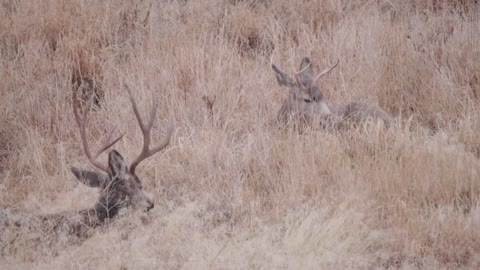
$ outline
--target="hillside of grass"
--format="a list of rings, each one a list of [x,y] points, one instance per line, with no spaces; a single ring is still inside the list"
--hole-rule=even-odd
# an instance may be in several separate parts
[[[72,108],[72,91],[81,91],[86,98],[95,95],[88,126],[90,144],[99,146],[104,134],[114,127],[127,134],[115,147],[129,162],[137,156],[143,140],[122,81],[129,80],[143,115],[148,113],[152,89],[158,98],[158,119],[151,136],[154,143],[162,140],[171,112],[177,125],[169,148],[143,162],[137,169],[145,187],[155,197],[156,207],[147,213],[126,213],[82,243],[30,246],[26,244],[33,237],[51,237],[20,231],[16,241],[0,251],[0,263],[10,269],[480,269],[480,34],[480,8],[476,0],[456,1],[387,1],[379,0],[325,1],[251,0],[191,1],[2,0],[0,6],[0,209],[18,209],[32,215],[84,209],[93,205],[98,191],[79,184],[69,170],[71,165],[94,169],[84,155]],[[272,62],[291,73],[307,55],[319,71],[339,59],[339,66],[318,83],[327,103],[362,101],[380,106],[398,119],[398,124],[387,130],[371,123],[343,132],[329,132],[313,127],[300,132],[279,126],[275,116],[288,92],[278,85],[271,67]],[[106,163],[106,153],[99,159]]]

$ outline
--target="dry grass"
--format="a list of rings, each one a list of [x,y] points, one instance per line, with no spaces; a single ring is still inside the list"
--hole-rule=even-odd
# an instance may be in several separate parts
[[[20,208],[31,213],[51,213],[93,205],[95,192],[77,184],[68,169],[72,164],[90,166],[83,154],[71,107],[71,88],[82,83],[84,94],[97,93],[97,110],[91,112],[90,131],[94,139],[116,124],[128,134],[116,147],[129,161],[139,152],[141,136],[122,86],[124,77],[136,85],[138,103],[149,105],[149,90],[154,88],[159,98],[159,119],[165,119],[172,110],[178,126],[169,150],[146,161],[139,169],[147,190],[154,194],[157,206],[147,215],[131,213],[131,218],[121,218],[80,245],[57,246],[55,255],[15,243],[15,248],[0,250],[2,265],[8,268],[67,269],[360,269],[407,268],[431,269],[480,267],[480,108],[480,11],[476,1],[384,1],[380,0],[332,1],[130,1],[4,0],[0,2],[0,208]],[[338,135],[312,129],[301,133],[278,128],[274,116],[286,94],[277,85],[270,67],[271,60],[283,67],[296,66],[303,56],[310,56],[320,68],[340,58],[340,66],[319,85],[330,103],[359,99],[379,105],[402,120],[398,126],[386,131],[370,124]],[[161,122],[154,130],[156,142],[160,140],[165,122]]]

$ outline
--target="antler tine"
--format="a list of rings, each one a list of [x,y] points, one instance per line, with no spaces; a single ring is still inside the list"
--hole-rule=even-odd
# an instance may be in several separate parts
[[[150,112],[150,117],[147,125],[145,125],[141,118],[140,114],[138,110],[136,102],[134,98],[130,87],[128,83],[124,82],[125,89],[127,90],[132,106],[135,115],[140,127],[143,134],[143,147],[138,157],[134,160],[130,166],[130,173],[135,175],[135,170],[138,165],[144,160],[149,157],[155,154],[165,148],[169,143],[174,130],[174,122],[172,114],[170,117],[169,124],[167,130],[167,134],[163,141],[157,147],[150,149],[150,133],[154,123],[158,103],[152,90],[152,108]]]
[[[311,64],[310,62],[309,64],[302,69],[297,72],[296,72],[294,68],[294,73],[295,75],[299,75],[300,74],[308,68]]]
[[[123,137],[125,133],[122,134],[110,143],[108,142],[113,134],[113,130],[101,147],[95,154],[96,155],[92,156],[88,143],[86,133],[87,115],[88,109],[83,110],[82,114],[80,114],[79,109],[79,104],[77,95],[77,91],[75,88],[73,91],[73,109],[75,118],[80,131],[80,134],[85,154],[89,160],[94,166],[103,171],[108,172],[108,167],[100,163],[96,158],[103,152],[109,148],[117,142]],[[94,97],[93,93],[87,104],[87,107],[90,107],[93,102]]]
[[[339,60],[337,60],[337,63],[321,72],[321,73],[317,75],[313,81],[314,82],[315,82],[319,79],[327,74],[332,70],[339,64]]]
[[[99,155],[112,146],[122,138],[125,134],[125,132],[123,133],[118,137],[114,140],[109,143],[110,140],[116,128],[113,128],[109,136],[107,137],[105,141],[102,145],[102,147],[98,150],[94,156],[94,159],[96,159]]]
[[[292,71],[293,69],[295,79],[299,85],[303,88],[305,88],[305,85],[303,84],[298,76],[304,71],[308,68],[310,67],[311,63],[310,63],[302,69],[297,72],[293,65],[293,62],[292,65]]]

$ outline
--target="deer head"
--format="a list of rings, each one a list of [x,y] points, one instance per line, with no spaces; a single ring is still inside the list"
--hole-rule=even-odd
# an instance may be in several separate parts
[[[143,135],[143,147],[137,158],[133,161],[129,167],[120,153],[115,150],[111,150],[108,155],[108,165],[103,164],[97,160],[98,156],[112,146],[122,138],[124,134],[122,134],[115,139],[110,141],[113,131],[96,153],[92,155],[87,139],[86,127],[87,123],[87,112],[93,101],[91,97],[86,107],[82,113],[76,91],[73,92],[73,109],[76,121],[79,128],[84,151],[90,162],[97,168],[104,172],[98,172],[72,167],[71,171],[80,182],[90,187],[100,188],[99,197],[92,210],[101,223],[104,219],[114,217],[120,209],[127,207],[138,208],[142,208],[148,211],[154,207],[154,202],[150,195],[145,192],[141,181],[136,172],[136,168],[142,161],[160,151],[168,145],[174,129],[173,117],[170,118],[166,136],[162,142],[156,148],[150,148],[150,134],[155,118],[157,107],[157,101],[152,91],[152,109],[151,109],[148,122],[144,123],[141,118],[136,103],[129,85],[124,83],[125,88],[128,93],[133,110]]]
[[[315,82],[327,74],[338,65],[338,62],[321,72],[315,78],[312,64],[309,58],[306,57],[301,60],[299,72],[294,72],[294,79],[276,66],[272,64],[273,69],[277,80],[280,85],[288,87],[289,91],[289,94],[278,113],[277,118],[280,121],[286,121],[290,115],[294,114],[295,115],[310,116],[314,115],[331,114],[330,109],[324,101],[324,95],[315,84]]]

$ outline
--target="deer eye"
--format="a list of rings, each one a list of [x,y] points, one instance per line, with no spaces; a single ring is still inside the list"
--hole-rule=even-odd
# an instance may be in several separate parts
[[[304,102],[309,103],[312,101],[309,99],[304,99]]]

